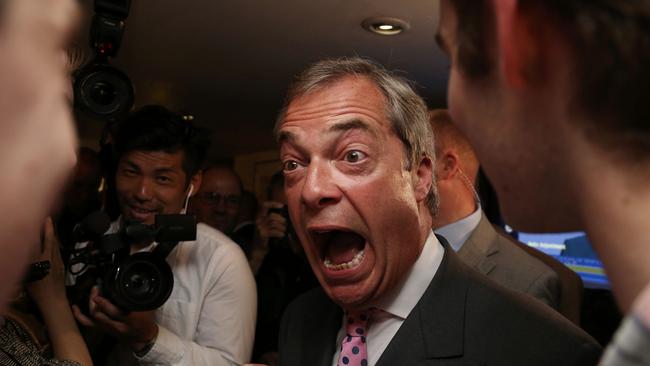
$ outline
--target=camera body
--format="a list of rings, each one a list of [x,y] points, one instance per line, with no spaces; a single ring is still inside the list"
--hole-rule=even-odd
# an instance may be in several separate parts
[[[88,233],[89,238],[85,247],[74,250],[68,266],[68,272],[78,278],[77,283],[85,284],[73,301],[81,305],[86,304],[90,286],[100,285],[101,294],[123,310],[130,311],[143,311],[157,309],[170,297],[173,287],[173,274],[165,258],[180,241],[196,240],[196,220],[193,215],[157,215],[155,224],[151,226],[140,223],[124,223],[119,231],[114,233]],[[131,245],[138,243],[149,243],[155,241],[159,244],[151,251],[131,254]]]

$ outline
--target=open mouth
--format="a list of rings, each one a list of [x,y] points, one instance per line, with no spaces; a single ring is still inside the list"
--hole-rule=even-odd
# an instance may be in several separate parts
[[[365,251],[366,241],[364,237],[352,231],[338,230],[316,230],[312,235],[321,251],[321,258],[325,267],[330,270],[334,271],[338,271],[356,268],[362,263],[365,257]]]

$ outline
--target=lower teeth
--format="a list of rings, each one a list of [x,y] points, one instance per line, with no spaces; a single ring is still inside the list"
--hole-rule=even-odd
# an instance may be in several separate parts
[[[362,250],[357,253],[352,260],[348,262],[339,264],[333,264],[329,258],[324,259],[324,263],[325,267],[332,270],[341,270],[354,268],[360,264],[364,257],[365,252]]]

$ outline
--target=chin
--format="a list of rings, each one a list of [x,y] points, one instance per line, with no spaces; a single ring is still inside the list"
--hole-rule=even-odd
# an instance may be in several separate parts
[[[329,287],[324,287],[329,297],[336,303],[344,309],[363,308],[367,306],[371,297],[370,294],[360,290],[357,286],[331,286]]]

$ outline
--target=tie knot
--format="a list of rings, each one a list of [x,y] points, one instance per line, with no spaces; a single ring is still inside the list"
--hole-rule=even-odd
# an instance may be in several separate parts
[[[370,319],[372,313],[372,309],[367,309],[363,311],[347,312],[347,319],[346,332],[348,336],[363,336],[365,337],[367,329],[368,322]]]

